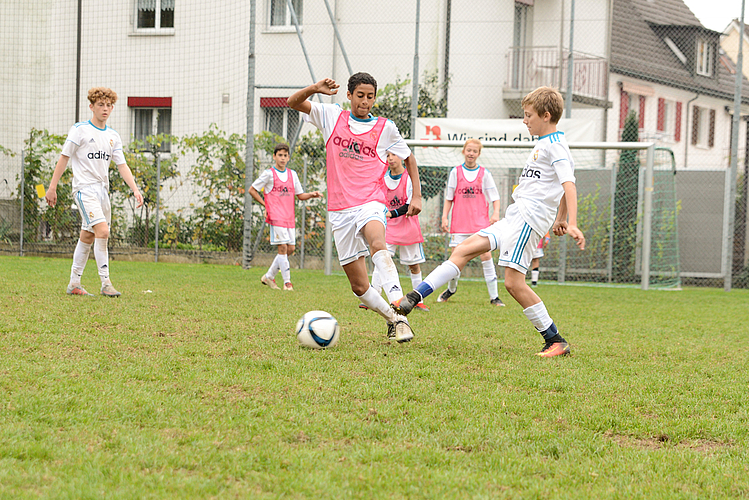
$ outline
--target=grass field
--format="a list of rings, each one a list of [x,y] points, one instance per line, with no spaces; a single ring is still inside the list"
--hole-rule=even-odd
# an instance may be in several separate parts
[[[745,290],[690,289],[674,292],[542,284],[538,290],[564,336],[573,344],[573,357],[541,359],[534,356],[542,340],[503,289],[504,309],[490,307],[483,282],[461,282],[458,294],[445,305],[428,298],[432,312],[410,315],[417,338],[408,345],[387,342],[384,322],[372,312],[359,310],[344,276],[324,276],[322,272],[293,270],[294,293],[269,290],[258,283],[265,269],[224,266],[111,262],[114,285],[124,294],[120,299],[73,297],[64,294],[71,260],[2,256],[0,264],[0,498],[130,499],[285,498],[559,498],[582,499],[748,498],[749,494],[749,293]],[[326,309],[342,323],[342,337],[338,347],[323,352],[301,349],[292,332],[297,319],[308,309]],[[91,292],[98,290],[95,264],[90,261],[83,282]]]

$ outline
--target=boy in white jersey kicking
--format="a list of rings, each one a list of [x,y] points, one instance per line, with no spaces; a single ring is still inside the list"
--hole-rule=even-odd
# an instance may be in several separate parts
[[[512,297],[523,307],[525,315],[544,339],[544,346],[537,356],[548,357],[570,354],[570,346],[558,331],[543,302],[525,281],[525,274],[532,261],[533,253],[543,235],[550,229],[558,236],[569,234],[582,251],[585,245],[584,235],[577,227],[577,198],[573,161],[563,133],[556,130],[556,125],[561,117],[564,103],[562,96],[556,89],[541,87],[526,95],[521,103],[524,111],[524,123],[531,134],[540,137],[529,157],[512,196],[515,202],[508,207],[504,218],[475,234],[456,247],[449,260],[440,265],[414,290],[393,304],[394,309],[404,315],[409,313],[417,303],[453,278],[459,276],[462,269],[471,259],[485,252],[500,249],[499,265],[505,267],[505,287]]]
[[[304,113],[304,119],[322,131],[326,146],[327,204],[335,243],[341,265],[348,278],[353,292],[360,302],[386,319],[388,326],[388,338],[400,342],[410,341],[414,336],[406,317],[396,313],[370,284],[365,259],[371,250],[374,264],[390,302],[398,301],[402,296],[397,269],[386,247],[385,230],[387,208],[383,186],[383,177],[387,168],[386,155],[388,151],[403,159],[413,184],[413,193],[406,217],[415,216],[421,211],[421,191],[416,161],[393,122],[370,114],[376,95],[377,81],[368,73],[356,73],[348,79],[347,97],[351,102],[351,111],[343,110],[338,104],[324,104],[308,101],[309,97],[317,93],[332,95],[337,93],[339,86],[333,79],[325,79],[294,93],[288,100],[289,107]]]
[[[465,141],[463,149],[464,163],[454,168],[450,171],[446,188],[441,225],[442,231],[451,233],[449,246],[454,250],[459,244],[481,229],[500,220],[500,201],[496,185],[490,172],[477,163],[483,146],[480,140],[471,138]],[[505,305],[498,296],[497,277],[491,251],[480,254],[483,272],[490,300],[490,304],[501,307]],[[448,288],[438,297],[437,302],[445,302],[457,292],[458,276],[448,281]],[[490,203],[493,210],[490,218],[489,211]]]
[[[265,208],[266,215],[265,220],[270,226],[270,244],[278,246],[278,252],[267,272],[261,278],[261,283],[273,289],[280,289],[275,281],[275,275],[280,271],[284,281],[283,290],[288,291],[293,291],[290,275],[290,266],[288,258],[295,250],[296,231],[295,226],[295,197],[300,200],[306,200],[312,198],[321,198],[323,194],[318,191],[305,193],[295,171],[285,168],[290,158],[288,144],[280,143],[275,146],[273,156],[275,166],[267,169],[254,181],[249,191],[250,195]],[[264,190],[264,198],[259,194],[259,190]]]
[[[55,206],[57,199],[56,187],[70,160],[73,172],[73,196],[82,218],[80,237],[74,252],[70,280],[67,290],[67,294],[87,296],[91,295],[81,286],[81,279],[92,245],[101,282],[101,295],[116,297],[121,295],[110,282],[108,262],[108,240],[111,221],[111,207],[108,193],[109,185],[108,173],[110,161],[114,161],[123,179],[131,189],[139,207],[143,205],[143,197],[125,160],[121,139],[118,133],[105,124],[117,100],[117,94],[109,88],[96,87],[88,91],[89,107],[94,115],[89,121],[77,123],[71,128],[56,166],[45,197],[50,206]]]

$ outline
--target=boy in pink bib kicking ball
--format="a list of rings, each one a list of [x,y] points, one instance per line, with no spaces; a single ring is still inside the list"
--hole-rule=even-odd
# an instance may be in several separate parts
[[[421,300],[458,275],[469,260],[488,251],[500,250],[498,265],[505,267],[505,287],[510,294],[523,308],[524,314],[544,339],[544,344],[537,356],[550,357],[570,354],[570,346],[561,335],[540,298],[525,281],[525,276],[539,242],[550,228],[558,237],[568,233],[582,251],[586,245],[584,235],[577,226],[577,197],[573,161],[564,134],[555,129],[562,114],[564,103],[562,96],[556,89],[540,87],[524,97],[521,103],[524,111],[524,122],[531,135],[539,136],[538,142],[529,156],[517,187],[513,193],[514,204],[509,205],[504,218],[473,235],[456,247],[449,260],[440,265],[414,290],[392,305],[401,314],[408,314]]]
[[[270,244],[278,247],[278,253],[265,275],[261,276],[261,283],[273,289],[280,289],[275,281],[275,275],[280,271],[284,281],[283,290],[288,291],[293,291],[290,275],[290,266],[288,257],[292,255],[295,249],[296,232],[295,223],[295,198],[303,201],[312,198],[321,198],[323,194],[318,191],[305,193],[295,171],[285,168],[290,158],[288,144],[280,143],[275,146],[273,157],[276,166],[267,169],[254,181],[249,191],[250,195],[265,208],[266,215],[265,220],[270,226]],[[264,198],[259,195],[260,189],[264,191]]]
[[[327,78],[294,93],[288,100],[289,107],[304,113],[304,119],[321,130],[326,146],[327,194],[328,210],[339,261],[349,281],[353,292],[360,302],[379,314],[387,321],[387,337],[400,343],[410,341],[414,336],[406,317],[395,312],[388,303],[397,301],[403,296],[396,267],[386,246],[385,230],[387,210],[383,178],[387,167],[386,154],[391,152],[403,160],[413,184],[413,193],[406,217],[415,216],[421,211],[421,191],[416,160],[393,122],[381,117],[374,117],[370,112],[376,97],[377,81],[368,73],[356,73],[348,79],[347,97],[351,102],[351,111],[343,110],[339,105],[312,102],[306,99],[315,94],[335,95],[340,87],[334,80]],[[375,268],[379,274],[382,286],[388,297],[387,301],[370,285],[365,258],[371,252]]]

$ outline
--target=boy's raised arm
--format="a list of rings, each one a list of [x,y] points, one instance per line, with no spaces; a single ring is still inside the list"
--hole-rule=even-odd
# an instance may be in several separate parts
[[[311,110],[311,104],[307,99],[311,96],[317,93],[321,93],[327,95],[333,95],[337,93],[339,86],[333,79],[327,78],[298,91],[293,94],[286,100],[289,107],[308,115]]]

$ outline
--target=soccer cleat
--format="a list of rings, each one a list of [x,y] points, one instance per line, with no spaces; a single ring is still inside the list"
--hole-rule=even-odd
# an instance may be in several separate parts
[[[414,336],[413,332],[410,326],[405,317],[400,317],[403,319],[398,319],[394,324],[394,329],[395,333],[394,337],[397,342],[400,343],[408,342],[412,340]]]
[[[544,346],[540,352],[536,353],[537,356],[542,357],[549,357],[569,355],[571,354],[571,349],[570,345],[566,342],[546,342]]]
[[[68,285],[66,292],[67,294],[72,295],[87,296],[91,296],[93,295],[89,293],[80,285]]]
[[[290,281],[289,283],[284,283],[283,288],[284,291],[294,291],[293,287]]]
[[[396,336],[395,331],[395,324],[393,323],[388,322],[387,325],[388,330],[387,331],[387,336],[388,340],[395,340]]]
[[[264,274],[261,278],[261,283],[267,286],[272,289],[276,289],[276,290],[280,289],[276,283],[274,279],[269,278],[265,275]]]
[[[420,294],[414,290],[413,290],[401,298],[392,303],[391,306],[397,313],[403,315],[407,315],[423,300]]]
[[[490,304],[500,307],[504,307],[505,305],[498,296],[495,298],[490,300]]]
[[[423,302],[418,302],[420,303],[416,304],[415,309],[424,312],[429,312],[429,308],[424,305]]]
[[[440,294],[437,300],[439,302],[444,302],[448,301],[450,297],[454,295],[457,291],[456,292],[452,292],[448,289],[447,289],[441,294]]]
[[[103,295],[109,297],[118,297],[122,294],[121,293],[115,289],[111,283],[106,283],[108,284],[103,285],[101,289],[101,295]]]
[[[364,310],[368,310],[370,308],[365,304],[360,302],[358,306],[359,308]]]

